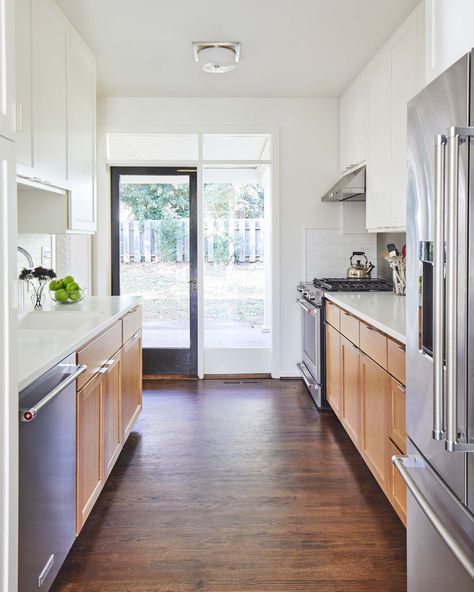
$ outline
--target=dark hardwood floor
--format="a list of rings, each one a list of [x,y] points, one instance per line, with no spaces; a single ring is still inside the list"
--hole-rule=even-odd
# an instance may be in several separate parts
[[[292,592],[400,592],[406,590],[405,529],[333,413],[317,412],[301,382],[262,380],[260,384],[226,384],[222,381],[170,383],[144,394],[144,411],[79,538],[74,545],[52,589],[57,591],[118,592]]]

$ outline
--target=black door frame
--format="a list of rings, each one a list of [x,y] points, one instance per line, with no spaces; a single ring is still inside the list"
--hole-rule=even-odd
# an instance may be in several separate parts
[[[198,305],[197,272],[198,257],[197,250],[197,171],[196,167],[120,166],[111,168],[111,227],[112,295],[120,295],[120,232],[119,215],[120,207],[119,184],[121,175],[154,175],[189,176],[189,189],[190,233],[189,237],[190,269],[189,295],[190,309],[190,349],[166,348],[148,348],[143,350],[143,375],[177,375],[197,377],[198,373]]]

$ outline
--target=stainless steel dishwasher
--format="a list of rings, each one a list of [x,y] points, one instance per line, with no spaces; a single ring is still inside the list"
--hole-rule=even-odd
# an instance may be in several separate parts
[[[76,378],[85,370],[86,366],[76,366],[74,353],[48,371],[20,393],[20,433],[19,442],[20,456],[19,479],[20,490],[19,501],[19,592],[48,591],[75,539],[76,483]]]

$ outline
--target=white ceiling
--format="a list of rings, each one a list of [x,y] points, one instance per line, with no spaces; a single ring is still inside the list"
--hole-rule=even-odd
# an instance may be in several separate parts
[[[103,96],[172,96],[282,97],[337,96],[417,4],[419,0],[238,0],[66,0],[56,0],[97,55],[99,94]],[[193,59],[191,42],[208,41],[238,41],[242,43],[240,63],[235,71],[220,75],[207,74],[199,70]]]

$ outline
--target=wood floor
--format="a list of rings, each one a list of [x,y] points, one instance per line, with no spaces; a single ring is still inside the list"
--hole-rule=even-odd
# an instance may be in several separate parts
[[[222,381],[172,383],[144,394],[144,411],[79,538],[74,545],[52,589],[57,591],[118,592],[373,592],[406,591],[405,530],[333,413],[319,413],[300,382],[263,380],[259,383],[228,384]]]

